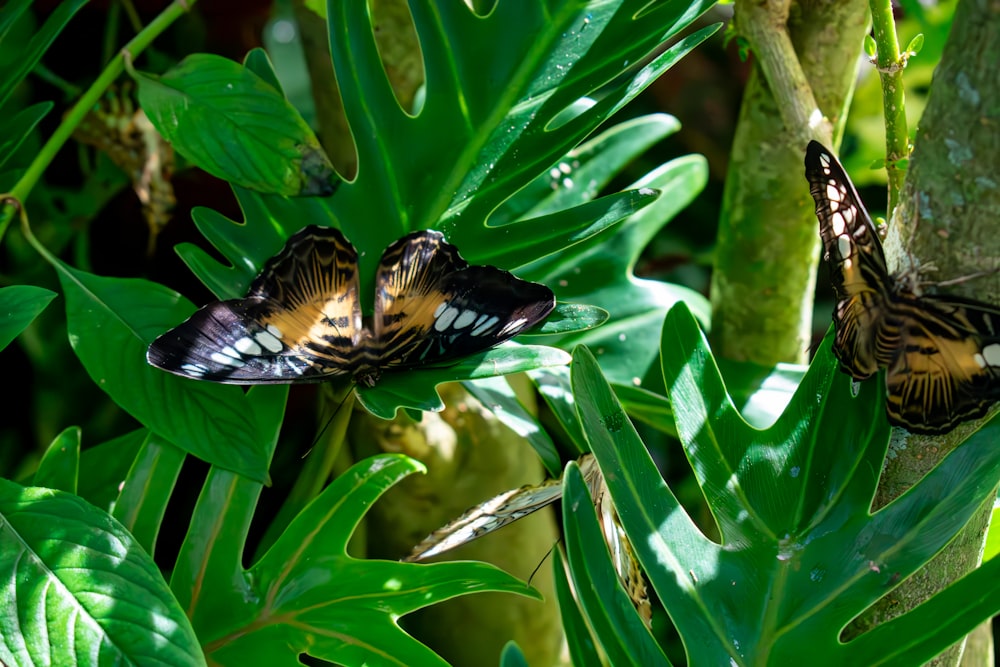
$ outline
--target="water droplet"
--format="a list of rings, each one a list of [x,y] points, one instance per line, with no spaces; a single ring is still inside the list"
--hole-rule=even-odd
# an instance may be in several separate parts
[[[796,466],[794,466],[790,469],[789,473],[792,478],[797,478],[801,472],[800,467]]]

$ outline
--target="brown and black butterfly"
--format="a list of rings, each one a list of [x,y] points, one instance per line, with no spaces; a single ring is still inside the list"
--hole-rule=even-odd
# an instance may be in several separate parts
[[[916,433],[938,434],[949,431],[959,423],[984,416],[1000,397],[1000,310],[990,304],[954,296],[917,294],[911,280],[890,274],[876,229],[858,194],[838,160],[817,141],[808,144],[805,160],[806,174],[816,206],[824,252],[836,298],[833,318],[836,334],[833,350],[844,371],[860,381],[886,368],[887,412],[890,423]]]
[[[233,384],[304,383],[325,381],[341,375],[372,387],[383,371],[448,364],[506,341],[544,320],[556,305],[550,288],[517,278],[508,272],[491,266],[470,266],[438,231],[416,231],[392,243],[384,252],[377,268],[373,322],[364,326],[359,295],[358,254],[350,242],[334,227],[308,226],[290,237],[282,250],[265,264],[244,298],[208,303],[184,322],[157,338],[149,347],[146,358],[151,365],[184,377]]]

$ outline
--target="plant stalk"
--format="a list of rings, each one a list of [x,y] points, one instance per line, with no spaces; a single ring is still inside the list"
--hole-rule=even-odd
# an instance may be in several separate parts
[[[879,73],[883,96],[886,154],[886,165],[888,180],[888,200],[887,219],[891,219],[892,213],[898,203],[905,172],[899,169],[898,162],[909,155],[909,143],[902,74],[908,54],[901,57],[890,0],[870,0],[874,39],[876,43],[876,66]]]

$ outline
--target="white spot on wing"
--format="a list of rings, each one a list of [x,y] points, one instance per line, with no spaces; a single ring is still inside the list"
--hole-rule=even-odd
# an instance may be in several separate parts
[[[499,334],[501,336],[516,332],[523,328],[527,321],[525,318],[521,318],[509,322],[500,330]]]
[[[276,353],[280,352],[283,346],[280,340],[271,331],[271,329],[278,330],[270,325],[269,324],[268,330],[259,332],[253,335],[256,341],[271,353]]]
[[[490,316],[485,321],[481,321],[487,316],[483,315],[477,323],[476,327],[471,331],[471,335],[476,336],[482,335],[492,328],[498,323],[499,319],[497,316]]]
[[[242,354],[253,356],[260,355],[263,351],[260,345],[249,337],[243,337],[235,342],[234,345],[235,349]]]
[[[246,364],[241,360],[219,352],[213,352],[210,356],[211,360],[221,365],[230,366],[236,368],[241,368]]]
[[[988,365],[996,367],[1000,367],[1000,343],[994,343],[984,347],[982,351],[982,356]]]
[[[448,305],[449,305],[447,301],[444,301],[436,308],[433,314],[433,318],[437,319]]]
[[[834,213],[831,217],[831,224],[834,234],[841,238],[844,235],[846,228],[844,217],[841,213]]]
[[[847,235],[841,234],[837,239],[838,252],[841,259],[845,260],[845,265],[851,255],[853,245],[850,239]]]
[[[477,315],[478,314],[471,310],[464,310],[454,322],[453,327],[457,329],[462,329],[472,324],[476,319]]]
[[[180,365],[180,370],[184,371],[188,375],[198,377],[202,376],[208,372],[208,368],[202,364],[188,363]]]
[[[440,332],[446,331],[452,324],[459,314],[459,311],[455,308],[448,306],[435,321],[434,328]]]

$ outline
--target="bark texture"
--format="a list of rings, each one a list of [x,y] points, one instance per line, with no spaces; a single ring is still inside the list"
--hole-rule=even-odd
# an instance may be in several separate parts
[[[1000,269],[1000,154],[1000,80],[996,74],[1000,56],[1000,3],[995,0],[964,0],[959,3],[949,39],[931,86],[928,104],[918,127],[909,169],[887,242],[887,258],[894,270],[905,270],[912,259],[923,277],[937,282]],[[988,501],[948,548],[873,610],[864,621],[865,627],[877,624],[907,611],[979,565],[992,504]],[[883,506],[907,490],[979,425],[966,424],[942,437],[902,435],[897,457],[887,460],[875,506]],[[995,273],[938,290],[1000,304],[1000,274]],[[992,665],[992,652],[983,650],[981,642],[990,642],[989,633],[978,632],[979,641],[962,664]],[[956,665],[962,658],[961,643],[940,656],[933,665]]]
[[[779,362],[804,362],[809,343],[813,299],[820,242],[811,198],[803,174],[802,160],[808,139],[817,138],[829,146],[838,134],[853,90],[856,68],[849,64],[857,62],[868,23],[865,0],[831,1],[737,0],[734,11],[738,34],[747,40],[754,59],[754,68],[745,91],[726,180],[711,292],[713,308],[712,343],[715,355],[769,366]]]

